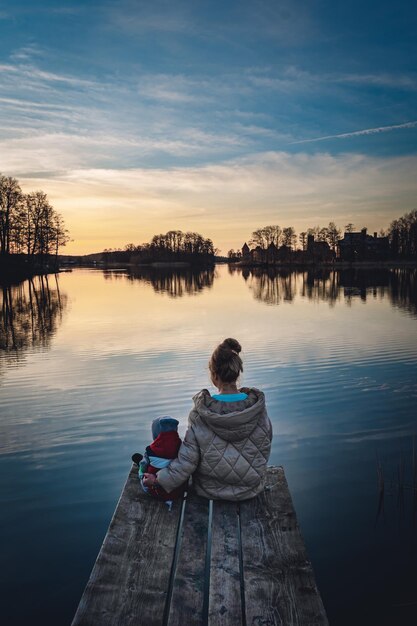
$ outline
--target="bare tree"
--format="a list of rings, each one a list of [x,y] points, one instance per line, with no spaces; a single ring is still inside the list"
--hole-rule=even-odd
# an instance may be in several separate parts
[[[321,229],[320,226],[314,226],[316,227],[311,227],[307,229],[307,235],[314,236],[315,240],[317,238],[319,233]]]
[[[302,250],[305,251],[307,247],[307,233],[308,232],[304,231],[299,234],[299,241],[302,247]]]
[[[283,229],[282,234],[282,243],[292,249],[296,244],[296,240],[297,240],[295,229],[292,227],[287,227]]]
[[[0,254],[10,254],[11,248],[12,225],[18,211],[22,196],[22,192],[17,179],[10,177],[0,176]]]
[[[413,210],[391,223],[389,230],[389,237],[392,255],[396,257],[408,259],[417,259],[417,210]]]
[[[49,202],[45,193],[41,191],[36,191],[25,196],[26,214],[26,249],[28,256],[32,257],[36,254],[42,254],[49,253],[49,245],[50,232],[48,232],[52,227],[53,210]]]
[[[52,219],[52,242],[54,246],[55,250],[55,258],[58,258],[59,249],[67,244],[70,239],[69,232],[65,227],[64,221],[62,215],[56,212],[53,212]]]
[[[337,244],[340,239],[341,231],[337,227],[334,222],[330,222],[327,228],[327,241],[331,249],[334,251],[336,250]]]
[[[328,238],[328,231],[327,227],[322,227],[317,234],[317,240],[322,242],[326,242]]]
[[[256,230],[252,232],[252,236],[248,243],[251,245],[259,246],[263,249],[267,249],[270,244],[273,243],[278,247],[282,242],[282,231],[279,225],[270,225]]]

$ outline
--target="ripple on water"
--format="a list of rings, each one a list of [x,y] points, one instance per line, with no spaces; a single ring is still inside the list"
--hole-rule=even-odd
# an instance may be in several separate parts
[[[263,291],[263,283],[252,276],[250,290],[240,274],[230,275],[220,267],[212,289],[202,289],[196,298],[168,298],[169,281],[147,276],[144,280],[104,280],[101,271],[74,273],[59,277],[61,297],[65,291],[70,307],[55,314],[55,324],[42,346],[22,329],[24,347],[19,355],[0,356],[0,484],[5,533],[4,570],[17,587],[9,595],[14,607],[20,608],[22,559],[27,583],[41,603],[45,586],[60,599],[61,623],[67,623],[94,559],[127,472],[132,452],[142,450],[150,441],[150,421],[159,414],[172,414],[180,420],[183,434],[194,393],[210,385],[207,364],[211,350],[222,337],[235,335],[242,341],[245,371],[241,383],[264,389],[275,432],[271,462],[284,464],[299,518],[325,599],[343,615],[346,585],[333,585],[335,565],[343,563],[344,576],[349,580],[350,602],[356,608],[371,578],[379,581],[381,606],[402,575],[397,559],[409,560],[408,521],[401,517],[401,538],[392,529],[400,521],[390,500],[386,502],[386,525],[375,534],[376,453],[384,460],[386,476],[396,474],[402,453],[407,471],[411,468],[412,438],[416,434],[417,362],[416,316],[411,314],[412,292],[402,308],[393,301],[388,286],[356,307],[354,289],[346,299],[342,288],[334,292],[312,288],[310,300],[303,275],[285,289],[292,302],[282,300],[284,282],[264,283],[272,290]],[[65,571],[78,585],[76,593],[60,594],[58,571]],[[375,554],[384,553],[384,561],[368,573],[376,558],[367,558],[371,547]],[[20,611],[21,625],[31,616],[29,601]],[[47,554],[51,568],[42,568],[40,554]],[[375,605],[367,606],[368,614],[382,616]],[[33,537],[36,530],[37,546],[24,538]]]

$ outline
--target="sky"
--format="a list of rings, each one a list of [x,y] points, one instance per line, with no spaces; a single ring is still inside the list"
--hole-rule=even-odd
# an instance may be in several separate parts
[[[388,227],[391,220],[417,207],[417,8],[414,2],[314,0],[224,0],[81,2],[19,0],[0,2],[0,173],[18,178],[25,193],[40,189],[47,193],[54,208],[63,215],[72,239],[65,250],[69,254],[81,254],[146,242],[155,234],[175,229],[196,231],[212,239],[223,254],[249,240],[253,230],[266,225],[294,226],[297,232],[333,221],[341,228],[349,222],[372,231]]]

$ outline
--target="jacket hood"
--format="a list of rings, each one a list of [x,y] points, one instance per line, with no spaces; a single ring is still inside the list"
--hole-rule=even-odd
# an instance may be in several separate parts
[[[263,414],[265,409],[265,398],[263,392],[254,388],[249,389],[245,388],[240,391],[247,393],[248,397],[244,400],[229,402],[218,401],[211,396],[208,390],[204,389],[193,397],[194,406],[199,415],[211,430],[224,440],[229,441],[239,441],[247,438],[257,425],[260,418]]]
[[[162,458],[171,459],[176,457],[181,443],[181,439],[176,431],[170,431],[166,432],[161,432],[157,437],[146,449],[148,455],[150,455]]]

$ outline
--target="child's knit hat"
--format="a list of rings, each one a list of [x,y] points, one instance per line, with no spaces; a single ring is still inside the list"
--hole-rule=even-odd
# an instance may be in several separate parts
[[[179,424],[179,421],[174,418],[170,416],[159,416],[153,420],[152,425],[152,436],[155,440],[161,432],[165,432],[176,431]]]

